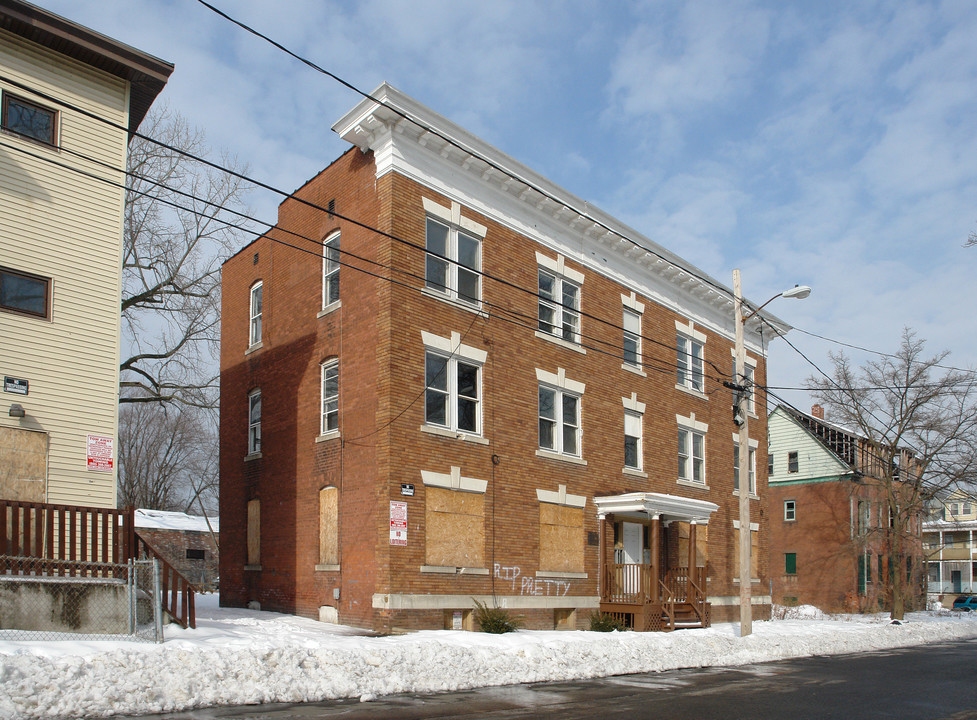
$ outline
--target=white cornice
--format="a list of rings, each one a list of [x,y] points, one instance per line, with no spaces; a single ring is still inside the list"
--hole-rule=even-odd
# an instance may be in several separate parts
[[[365,152],[374,151],[377,178],[394,170],[584,266],[602,274],[722,336],[733,338],[733,294],[728,288],[650,239],[586,202],[388,84],[383,83],[372,94],[381,104],[366,98],[333,125],[333,131]],[[755,353],[763,352],[755,323],[747,330],[747,342]],[[762,315],[783,334],[792,328],[768,312]],[[393,107],[437,132],[431,132],[404,118]]]

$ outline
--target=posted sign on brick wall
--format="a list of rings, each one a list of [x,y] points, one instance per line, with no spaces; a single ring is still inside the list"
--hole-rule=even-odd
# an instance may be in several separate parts
[[[407,502],[390,501],[390,545],[407,546]]]

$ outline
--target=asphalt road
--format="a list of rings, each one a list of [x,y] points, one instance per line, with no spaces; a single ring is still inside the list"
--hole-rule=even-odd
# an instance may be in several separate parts
[[[452,693],[390,696],[366,703],[352,700],[305,704],[221,707],[142,718],[190,719],[309,720],[316,718],[341,718],[345,720],[412,720],[426,718],[475,718],[493,720],[521,718],[610,719],[616,718],[668,720],[751,719],[895,718],[977,720],[977,639],[901,650],[851,655],[817,657],[744,666],[629,675],[594,680],[487,688]]]

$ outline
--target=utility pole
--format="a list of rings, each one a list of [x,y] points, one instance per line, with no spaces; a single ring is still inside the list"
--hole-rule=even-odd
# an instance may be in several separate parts
[[[740,269],[733,269],[734,306],[735,310],[735,356],[736,374],[735,383],[744,389],[735,391],[739,421],[738,450],[739,504],[739,536],[740,558],[739,576],[740,592],[740,636],[744,637],[752,633],[751,540],[750,516],[749,457],[749,410],[748,406],[749,390],[745,373],[745,352]]]

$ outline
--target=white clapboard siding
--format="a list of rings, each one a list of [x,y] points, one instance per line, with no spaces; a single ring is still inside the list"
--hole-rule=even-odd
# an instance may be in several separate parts
[[[806,480],[836,476],[849,472],[850,468],[842,462],[803,427],[778,407],[768,416],[768,433],[769,441],[768,452],[774,455],[773,473],[769,477],[769,483]],[[788,452],[798,452],[798,473],[788,473]]]

